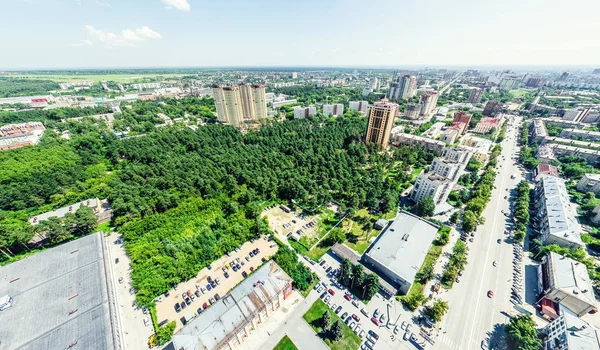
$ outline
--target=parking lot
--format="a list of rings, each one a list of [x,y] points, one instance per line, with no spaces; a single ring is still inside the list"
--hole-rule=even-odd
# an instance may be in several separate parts
[[[265,261],[277,252],[278,247],[276,243],[268,240],[265,236],[252,242],[247,242],[231,253],[220,258],[212,263],[210,268],[206,267],[199,271],[196,277],[188,281],[179,284],[176,289],[170,290],[168,296],[163,295],[156,300],[157,319],[159,323],[165,320],[177,320],[176,331],[183,327],[182,318],[198,315],[198,309],[202,310],[225,295],[235,286],[245,278],[244,274],[248,275],[257,268]],[[185,302],[182,294],[189,292],[190,296],[185,298],[190,302]],[[186,305],[177,312],[175,304]],[[259,249],[258,254],[250,256],[251,252]],[[212,278],[213,284],[209,282],[208,277]]]
[[[337,314],[341,317],[346,313],[344,320],[354,330],[359,329],[358,334],[363,334],[363,342],[362,349],[369,349],[369,345],[373,349],[396,349],[400,348],[411,349],[419,349],[425,347],[421,344],[429,345],[420,334],[422,331],[410,311],[404,309],[400,302],[393,299],[388,299],[379,293],[366,305],[356,297],[348,293],[348,290],[336,281],[331,272],[340,268],[340,262],[334,257],[326,253],[323,257],[324,265],[317,263],[312,267],[320,277],[321,282],[313,292],[318,293],[322,300],[328,298],[326,302],[335,311],[341,306],[340,310]],[[374,332],[379,338],[375,339],[368,331]],[[329,274],[325,273],[328,267],[332,268]],[[377,324],[371,320],[376,315]],[[353,315],[357,317],[359,321],[354,320]],[[414,337],[411,342],[411,333]],[[333,296],[329,291],[333,291]]]
[[[318,225],[319,215],[307,216],[304,215],[295,211],[286,212],[278,205],[274,205],[266,208],[262,215],[268,218],[269,225],[271,230],[276,233],[277,238],[284,242],[287,240],[287,235],[296,233],[301,237],[307,237],[308,240],[316,239],[318,232]]]

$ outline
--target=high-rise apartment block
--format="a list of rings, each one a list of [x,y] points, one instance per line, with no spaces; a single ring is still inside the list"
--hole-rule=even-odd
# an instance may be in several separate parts
[[[327,116],[334,116],[343,115],[344,111],[344,105],[342,104],[326,104],[324,105],[323,106],[323,114]]]
[[[369,89],[373,90],[377,90],[379,86],[378,82],[378,78],[376,77],[371,77],[369,81]]]
[[[303,107],[297,106],[293,108],[294,114],[294,119],[305,119],[309,117],[309,116],[313,116],[316,115],[316,107],[312,106],[308,107]]]
[[[223,87],[216,85],[212,86],[213,95],[217,112],[217,118],[220,122],[229,124],[237,128],[241,127],[244,121],[257,119],[266,118],[267,114],[265,88],[263,85],[247,85],[243,84],[238,87]]]
[[[469,103],[476,104],[481,102],[483,91],[481,88],[474,88],[473,90],[472,88],[467,101]]]
[[[375,102],[370,108],[368,120],[368,126],[366,138],[366,142],[370,142],[379,144],[386,148],[389,142],[391,131],[394,124],[394,119],[398,109],[398,105],[384,98],[383,100]]]
[[[420,99],[420,103],[422,106],[421,111],[421,115],[423,116],[427,116],[436,108],[439,95],[437,91],[432,91],[430,92],[426,92],[422,94]]]
[[[368,105],[368,101],[350,101],[349,104],[349,108],[352,110],[358,111],[359,113],[366,114],[367,112]]]
[[[453,185],[453,182],[445,177],[435,173],[421,173],[417,178],[410,196],[413,201],[417,202],[423,198],[428,196],[432,198],[435,204],[438,205],[445,202]]]
[[[405,111],[404,116],[409,119],[418,119],[421,111],[422,107],[420,104],[410,103],[408,103],[405,108]]]
[[[486,116],[493,116],[502,112],[503,107],[503,103],[499,101],[488,101],[485,106],[483,111],[482,114]]]
[[[392,81],[392,82],[388,91],[388,99],[395,101],[402,99],[406,100],[414,97],[416,93],[417,81],[416,76],[404,75],[397,81]]]

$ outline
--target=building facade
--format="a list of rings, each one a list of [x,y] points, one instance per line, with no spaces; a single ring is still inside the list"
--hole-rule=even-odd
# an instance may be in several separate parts
[[[579,181],[576,186],[577,190],[584,192],[592,192],[596,194],[596,195],[600,195],[600,174],[585,174]]]
[[[344,105],[342,104],[326,104],[324,105],[323,106],[323,114],[327,116],[336,116],[343,115],[344,113]]]
[[[394,120],[398,109],[398,105],[385,99],[374,103],[370,108],[368,120],[368,125],[366,137],[366,142],[376,143],[384,147],[388,146],[391,134],[391,130],[394,124]]]
[[[476,126],[472,131],[474,133],[484,134],[488,134],[493,132],[499,129],[500,125],[499,120],[496,118],[488,117],[484,117],[478,122]]]
[[[600,350],[600,337],[599,330],[593,325],[583,320],[575,315],[567,308],[560,307],[560,316],[546,326],[542,331],[545,336],[543,346],[543,350],[574,350],[578,349],[593,350]]]
[[[481,88],[475,88],[471,89],[467,102],[468,103],[476,104],[481,102],[483,91]]]
[[[488,101],[486,104],[482,113],[485,116],[494,116],[502,112],[503,108],[503,103],[499,101]]]
[[[293,109],[294,113],[294,119],[305,119],[311,116],[317,115],[316,114],[316,107],[312,106],[306,107],[295,106]]]
[[[423,198],[428,196],[432,198],[435,204],[438,205],[445,202],[453,186],[453,182],[443,176],[433,173],[422,173],[417,178],[410,196],[413,201],[417,202]]]
[[[394,137],[393,141],[395,145],[400,145],[417,146],[422,147],[427,150],[433,152],[437,154],[441,154],[444,149],[446,145],[445,143],[440,141],[427,138],[415,135],[403,133],[396,133]]]
[[[429,116],[435,109],[436,108],[439,95],[437,91],[433,91],[431,92],[426,92],[421,95],[420,99],[420,103],[422,107],[421,109],[421,113],[419,113],[423,116]]]
[[[435,157],[431,165],[430,172],[440,175],[452,181],[456,181],[460,175],[462,168],[462,164],[442,157]]]
[[[422,104],[408,103],[405,108],[405,112],[404,115],[406,118],[416,120],[414,119],[419,119],[420,113],[422,108]]]
[[[354,110],[362,114],[366,114],[367,113],[368,105],[369,107],[368,101],[350,101],[349,104],[349,108],[352,110]]]
[[[576,139],[596,142],[600,142],[600,132],[578,129],[563,129],[559,136],[566,139]]]
[[[222,87],[218,85],[213,85],[212,90],[217,112],[217,118],[220,122],[229,124],[239,129],[245,120],[252,120],[266,118],[267,113],[265,87],[262,85],[249,85],[243,84],[238,87]]]

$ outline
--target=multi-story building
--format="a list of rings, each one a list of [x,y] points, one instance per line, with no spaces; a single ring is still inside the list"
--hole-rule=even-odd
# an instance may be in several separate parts
[[[594,289],[589,276],[587,268],[584,264],[550,251],[543,259],[542,264],[537,266],[538,284],[538,290],[541,296],[537,298],[538,300],[537,307],[546,318],[555,319],[559,317],[558,310],[558,305],[564,306],[578,316],[582,316],[591,312],[597,312],[596,301],[594,294]]]
[[[578,129],[563,129],[560,134],[560,138],[568,139],[572,138],[572,139],[592,141],[596,142],[600,142],[600,132],[588,130]]]
[[[546,244],[556,244],[562,247],[571,248],[583,247],[583,243],[580,236],[581,228],[576,219],[573,210],[570,205],[569,196],[564,180],[553,176],[541,176],[536,185],[534,193],[536,199],[534,204],[536,213],[534,225],[540,233],[542,241]]]
[[[534,119],[529,128],[530,128],[529,133],[530,142],[539,143],[545,139],[548,135],[547,129],[543,120],[538,118]]]
[[[364,88],[363,88],[362,92],[362,96],[365,97],[369,96],[373,91],[373,90],[367,87],[366,87]]]
[[[499,120],[496,118],[488,117],[484,117],[477,123],[475,128],[471,131],[474,133],[483,134],[488,134],[495,131],[499,129],[500,125]]]
[[[460,135],[461,134],[465,132],[468,127],[472,118],[472,116],[463,111],[458,111],[454,116],[454,117],[453,121],[455,126],[459,126]],[[462,123],[463,125],[458,124],[458,123]]]
[[[237,128],[241,127],[245,120],[252,120],[266,118],[267,114],[265,86],[256,84],[250,85],[242,84],[238,87],[223,87],[216,85],[212,86],[213,95],[217,112],[217,118],[220,122],[229,124]]]
[[[468,103],[476,104],[481,102],[483,91],[481,88],[475,88],[471,89],[467,102]]]
[[[404,116],[409,119],[418,119],[422,108],[422,104],[408,103],[405,108],[405,111]]]
[[[594,325],[589,323],[578,317],[566,307],[560,307],[560,316],[546,326],[541,333],[545,334],[543,348],[545,350],[574,350],[578,349],[593,350],[600,350],[600,331]]]
[[[486,104],[482,113],[485,116],[494,116],[502,112],[503,108],[503,103],[499,101],[488,101]]]
[[[577,156],[585,159],[589,163],[593,165],[600,163],[600,150],[589,149],[589,148],[576,147],[563,144],[549,144],[553,152],[554,156],[558,158],[566,156]],[[577,141],[569,140],[572,145]]]
[[[436,157],[433,161],[430,168],[430,172],[440,175],[452,181],[456,181],[460,175],[463,168],[463,164],[452,160],[441,157]]]
[[[472,157],[481,162],[485,163],[489,158],[489,152],[493,142],[489,140],[468,135],[463,137],[460,144],[461,147],[468,150],[472,152]]]
[[[399,81],[399,87],[400,89],[398,97],[402,99],[407,100],[415,96],[417,84],[417,80],[415,76],[403,75]]]
[[[575,108],[566,110],[565,109],[562,119],[570,121],[579,122],[583,122],[583,119],[591,112],[591,108]]]
[[[443,150],[442,155],[445,159],[462,164],[466,166],[471,158],[472,152],[468,150],[461,147],[448,147]]]
[[[444,149],[446,145],[445,143],[440,141],[427,138],[415,135],[399,132],[394,134],[393,143],[396,145],[400,145],[417,146],[422,147],[427,150],[439,154],[441,154]]]
[[[327,116],[339,116],[344,114],[344,105],[342,104],[324,104],[323,107],[323,114]]]
[[[368,106],[369,106],[368,101],[350,101],[349,103],[349,107],[352,111],[353,110],[357,111],[362,114],[366,114]]]
[[[378,78],[376,77],[371,77],[369,80],[369,89],[372,91],[377,90],[379,86],[378,82]]]
[[[439,95],[437,91],[433,91],[431,92],[427,92],[422,94],[420,98],[420,103],[422,106],[420,115],[424,116],[429,116],[434,109],[436,108]]]
[[[533,170],[533,177],[535,181],[539,180],[541,176],[553,176],[558,177],[559,175],[558,168],[555,166],[549,164],[541,163]]]
[[[579,181],[576,186],[577,190],[584,192],[592,192],[596,194],[596,195],[600,195],[600,174],[585,174]]]
[[[293,109],[294,113],[294,119],[305,119],[311,116],[317,115],[316,114],[316,107],[312,106],[306,107],[295,106]]]
[[[421,173],[417,178],[410,196],[411,199],[416,202],[427,196],[431,197],[436,205],[441,204],[445,202],[453,186],[453,182],[445,177],[435,173]]]
[[[450,127],[445,130],[444,131],[440,137],[440,141],[444,142],[449,145],[450,145],[455,143],[459,136],[459,132],[458,128]]]
[[[30,145],[36,145],[46,129],[41,122],[26,122],[28,123],[14,124],[8,124],[0,127],[0,151],[18,148]]]
[[[384,147],[388,146],[392,128],[394,124],[394,119],[397,113],[398,107],[397,103],[393,103],[386,99],[376,102],[370,107],[368,121],[368,127],[366,137],[366,142],[370,142],[379,144]]]
[[[397,101],[400,93],[400,85],[398,82],[392,81],[389,86],[388,91],[386,95],[386,98],[393,101]],[[364,89],[363,91],[363,96],[364,94]],[[371,91],[373,90],[368,89]]]
[[[252,273],[238,285],[209,308],[191,320],[172,337],[172,342],[167,347],[168,349],[187,350],[229,350],[239,347],[250,334],[256,331],[261,324],[265,323],[272,314],[282,306],[284,302],[292,293],[292,280],[274,261],[269,261]]]

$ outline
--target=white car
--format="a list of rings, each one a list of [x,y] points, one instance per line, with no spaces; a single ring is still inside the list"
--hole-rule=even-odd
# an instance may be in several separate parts
[[[357,323],[353,321],[349,324],[349,328],[352,330],[355,328],[356,324]]]
[[[359,336],[362,340],[365,336],[365,330],[361,330],[360,334],[359,335]]]
[[[363,328],[359,325],[361,324],[357,324],[356,329],[355,327],[354,332],[358,335],[362,329]]]
[[[404,330],[406,330],[407,326],[408,325],[406,321],[403,321],[401,325],[401,329]]]
[[[397,325],[394,327],[393,333],[396,335],[398,334],[399,328]]]

